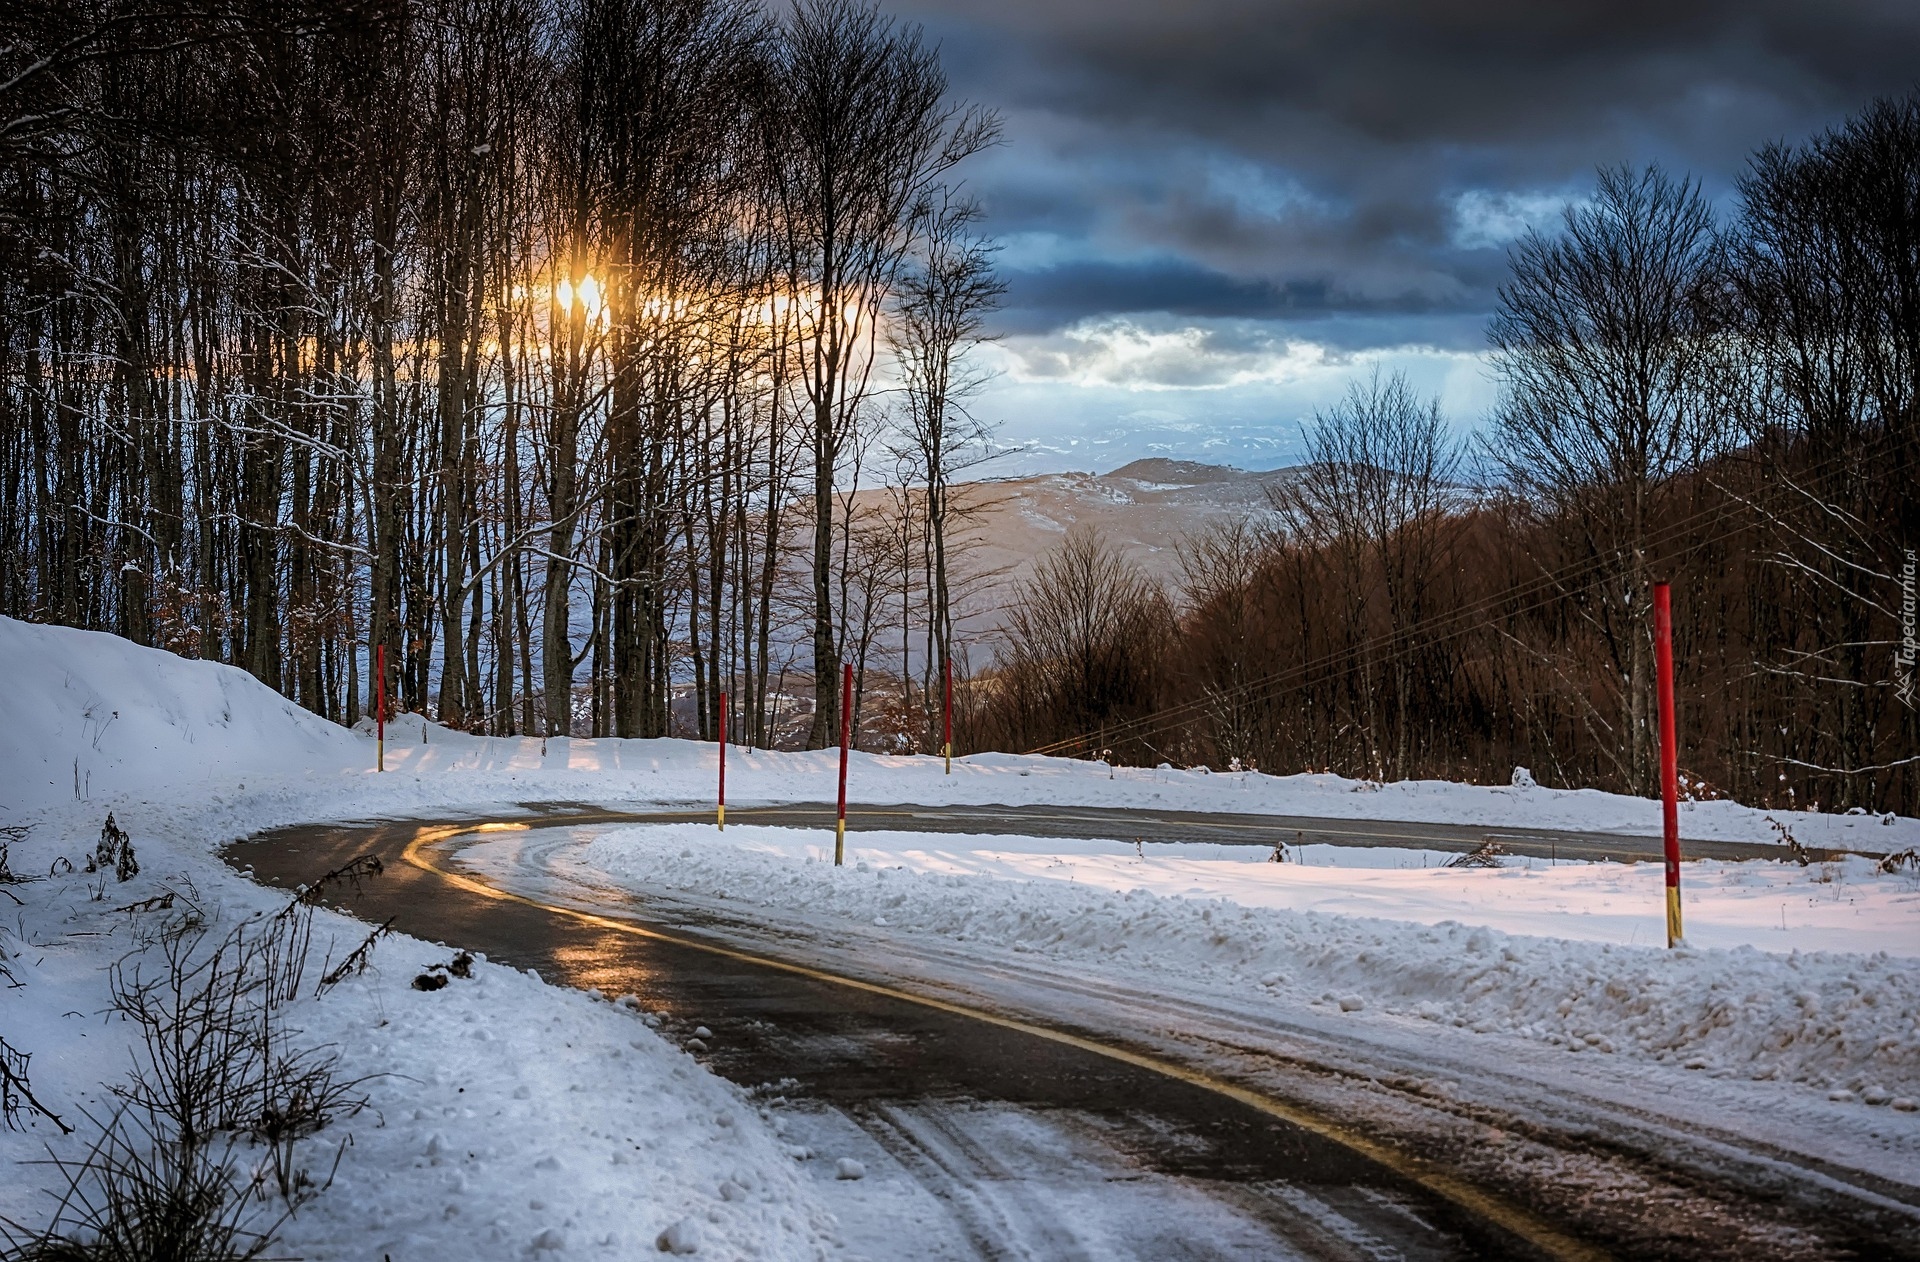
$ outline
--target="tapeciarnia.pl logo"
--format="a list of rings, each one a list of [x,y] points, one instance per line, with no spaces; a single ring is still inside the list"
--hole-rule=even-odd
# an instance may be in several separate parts
[[[1916,705],[1916,661],[1920,656],[1920,636],[1916,627],[1916,573],[1920,568],[1920,561],[1914,549],[1907,549],[1905,563],[1901,572],[1901,641],[1895,657],[1896,695],[1910,709]]]

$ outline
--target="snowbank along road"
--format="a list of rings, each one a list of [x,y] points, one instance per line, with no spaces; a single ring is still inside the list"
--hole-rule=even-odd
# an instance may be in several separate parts
[[[1082,839],[1114,839],[1256,846],[1325,844],[1379,848],[1414,848],[1464,854],[1491,842],[1510,855],[1553,860],[1616,862],[1662,859],[1664,842],[1661,837],[1614,832],[1388,820],[1356,821],[1304,816],[1047,805],[897,805],[860,805],[849,811],[847,826],[852,831],[906,830],[929,833],[993,834]],[[729,808],[733,824],[832,829],[836,807],[828,803],[787,803]],[[1727,860],[1778,859],[1781,847],[1773,843],[1687,839],[1686,858]],[[648,811],[645,819],[659,823],[707,823],[714,818],[710,807],[680,811]],[[1811,847],[1806,851],[1813,861],[1828,861],[1844,852]]]
[[[572,862],[613,826],[672,824],[694,814],[549,804],[479,819],[281,829],[232,848],[228,857],[266,880],[292,885],[369,850],[387,860],[390,874],[349,899],[355,913],[608,994],[632,993],[716,1070],[774,1103],[795,1151],[832,1183],[844,1241],[866,1257],[1920,1257],[1920,1196],[1907,1180],[1846,1166],[1741,1127],[1711,1125],[1712,1107],[1678,1114],[1604,1073],[1585,1083],[1529,1065],[1489,1065],[1447,1040],[1356,1035],[1336,1018],[1284,1021],[1227,997],[1174,986],[1144,989],[1020,953],[930,941],[872,926],[785,919],[725,897],[623,890]],[[1137,836],[1143,816],[1094,810],[898,807],[855,812],[855,827],[986,828],[1064,836]],[[1330,830],[1352,843],[1468,849],[1482,838],[1472,830],[1287,818],[1287,830]],[[1201,835],[1254,822],[1191,813],[1157,823]],[[1515,837],[1512,845],[1614,845],[1623,838]],[[802,805],[761,812],[787,823],[815,820],[821,808]]]
[[[1654,849],[1658,803],[1532,781],[1482,785],[1155,768],[988,754],[957,760],[857,753],[849,761],[856,830],[841,869],[820,823],[838,754],[732,751],[737,828],[705,822],[717,751],[698,741],[477,737],[404,716],[388,726],[387,775],[373,774],[373,740],[311,716],[243,672],[84,632],[0,620],[11,683],[0,702],[0,878],[16,902],[0,926],[0,1025],[43,1102],[74,1117],[110,1111],[140,1039],[113,1010],[112,967],[200,917],[220,935],[285,910],[284,893],[242,878],[215,855],[228,842],[305,825],[282,879],[308,879],[365,843],[400,859],[368,891],[419,932],[502,955],[441,988],[411,985],[421,970],[451,970],[447,950],[399,933],[380,938],[367,973],[286,1009],[368,1097],[308,1142],[308,1157],[338,1177],[285,1228],[282,1254],[433,1262],[534,1255],[824,1258],[1568,1254],[1759,1259],[1920,1256],[1920,868],[1920,819],[1683,803],[1689,948],[1662,950],[1659,864],[1579,861],[1573,846]],[[38,1229],[60,1177],[34,1158],[82,1154],[91,1137],[47,1126],[0,1133],[0,1213]],[[140,854],[129,880],[86,874],[111,812]],[[369,937],[363,922],[316,912],[315,961],[338,960]],[[1499,868],[1445,866],[1489,835],[1511,856]],[[750,803],[789,804],[752,825],[738,812]]]

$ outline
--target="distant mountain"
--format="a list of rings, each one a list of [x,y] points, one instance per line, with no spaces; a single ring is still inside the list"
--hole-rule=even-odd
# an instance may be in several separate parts
[[[1107,474],[1067,473],[965,484],[958,496],[978,513],[970,533],[977,542],[968,568],[1001,573],[1004,581],[1025,579],[1040,556],[1060,544],[1071,527],[1089,526],[1171,588],[1179,582],[1176,541],[1216,523],[1248,518],[1265,519],[1270,513],[1268,491],[1298,477],[1296,468],[1254,473],[1230,467],[1159,458],[1140,459]]]
[[[1146,457],[1104,474],[1074,472],[956,483],[952,492],[969,517],[957,542],[957,646],[974,670],[986,665],[999,653],[1006,606],[1043,555],[1059,546],[1074,525],[1091,526],[1177,598],[1180,580],[1176,542],[1218,523],[1270,519],[1269,491],[1299,477],[1297,467],[1260,472],[1182,460]],[[796,630],[775,653],[791,653],[779,674],[781,694],[776,723],[781,747],[800,747],[813,711],[809,648]],[[904,739],[901,717],[889,711],[894,683],[883,678],[873,682],[863,723],[863,747],[879,748]],[[899,629],[884,632],[880,649],[889,671],[899,668]],[[676,717],[691,731],[693,714],[690,684],[675,700]],[[869,489],[855,497],[860,507],[881,507],[889,492]],[[913,672],[922,670],[918,633],[912,642]],[[811,541],[795,538],[802,549]]]
[[[1265,520],[1270,514],[1268,491],[1299,476],[1296,468],[1251,472],[1230,467],[1161,458],[1140,459],[1106,474],[1066,473],[973,482],[956,487],[956,500],[973,510],[961,571],[985,577],[966,606],[974,611],[960,623],[969,636],[988,636],[1003,623],[998,607],[1011,597],[1013,587],[1030,576],[1037,559],[1060,544],[1071,527],[1081,525],[1093,528],[1169,590],[1177,593],[1180,575],[1175,544],[1183,537],[1235,519]]]

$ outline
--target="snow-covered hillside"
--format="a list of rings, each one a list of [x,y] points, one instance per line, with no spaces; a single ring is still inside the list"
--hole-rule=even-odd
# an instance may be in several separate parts
[[[758,1105],[656,1033],[638,1004],[603,1002],[481,960],[441,990],[421,991],[412,982],[451,951],[394,935],[373,947],[371,968],[313,996],[314,979],[367,938],[368,926],[319,910],[302,992],[282,1009],[298,1048],[334,1052],[339,1081],[358,1081],[367,1106],[301,1142],[299,1165],[329,1188],[284,1224],[272,1256],[462,1262],[481,1257],[556,1256],[570,1249],[609,1257],[674,1252],[794,1259],[818,1258],[831,1251],[835,1224]],[[140,648],[110,636],[0,620],[0,654],[9,682],[0,706],[0,821],[7,920],[0,927],[0,1035],[38,1100],[75,1132],[28,1108],[0,1136],[0,1221],[31,1232],[49,1219],[63,1175],[44,1159],[78,1160],[120,1103],[113,1093],[140,1061],[138,1028],[113,1006],[114,967],[164,974],[166,946],[198,920],[211,927],[202,954],[229,932],[257,933],[289,900],[240,877],[216,858],[219,843],[276,821],[365,813],[373,742],[303,712],[241,671]],[[109,811],[130,836],[138,871],[125,880],[88,868]],[[392,778],[383,807],[465,797],[466,784],[428,785],[425,775]],[[417,720],[397,731],[414,763],[441,766],[417,747],[424,733]]]
[[[1151,576],[1174,589],[1182,580],[1175,546],[1183,536],[1198,536],[1214,526],[1268,519],[1271,492],[1298,478],[1296,468],[1257,472],[1180,460],[1152,458],[1135,461],[1106,474],[1069,473],[965,483],[955,488],[956,507],[967,523],[967,572],[1000,574],[1002,584],[1026,578],[1039,556],[1057,546],[1074,526],[1098,530],[1110,543]]]
[[[771,925],[790,915],[892,941],[922,940],[1123,978],[1147,959],[1184,961],[1202,991],[1324,1007],[1359,1030],[1415,1020],[1485,1044],[1493,1062],[1519,1046],[1596,1050],[1662,1075],[1770,1073],[1743,1108],[1812,1099],[1806,1125],[1846,1127],[1847,1110],[1920,1091],[1909,967],[1872,949],[1911,957],[1920,890],[1846,866],[1834,875],[1770,864],[1695,866],[1697,948],[1678,956],[1620,940],[1610,899],[1639,900],[1653,867],[1463,874],[1248,863],[1246,855],[1011,839],[855,836],[870,872],[807,863],[815,839],[756,829],[609,836],[570,869],[583,880],[641,885],[756,906]],[[237,669],[180,659],[108,636],[0,620],[0,824],[25,832],[7,850],[14,899],[0,945],[18,987],[1,992],[0,1035],[31,1060],[35,1091],[69,1121],[110,1108],[109,1086],[129,1066],[131,1027],[111,1015],[108,964],[159,940],[163,917],[190,907],[227,926],[286,903],[218,861],[222,843],[275,825],[563,800],[643,805],[711,802],[716,750],[697,742],[469,737],[406,716],[389,727],[388,773],[375,773],[373,740],[312,717]],[[625,1252],[706,1240],[709,1252],[782,1258],[833,1252],[833,1216],[753,1101],[656,1036],[642,1014],[481,962],[474,979],[422,993],[410,981],[449,950],[397,937],[376,947],[373,970],[297,1007],[305,1037],[340,1048],[344,1073],[367,1077],[371,1108],[320,1133],[318,1155],[350,1136],[334,1188],[288,1226],[287,1246],[307,1257],[493,1258],[607,1240]],[[1153,769],[995,755],[961,759],[947,778],[938,759],[857,755],[852,764],[854,802],[1049,803],[1658,832],[1656,803],[1596,792]],[[729,792],[734,803],[832,800],[835,754],[732,752]],[[12,1164],[77,1147],[47,1127],[0,1134],[0,1216],[33,1223],[55,1172]],[[1796,814],[1787,821],[1803,843],[1884,853],[1920,844],[1920,821]],[[1776,835],[1765,812],[1714,801],[1686,805],[1685,836],[1767,841]],[[84,871],[109,811],[132,838],[142,870],[125,883]],[[315,954],[337,960],[365,935],[365,925],[320,912]],[[642,1108],[602,1110],[571,1088],[614,1072]],[[1879,1108],[1877,1137],[1920,1124]],[[1767,928],[1776,914],[1811,937]],[[1920,1151],[1914,1134],[1883,1154]],[[560,1152],[550,1135],[581,1136]]]
[[[148,790],[178,796],[196,781],[210,783],[248,772],[337,772],[361,762],[362,746],[351,734],[288,701],[242,670],[214,663],[192,662],[106,634],[30,624],[0,617],[0,658],[7,680],[0,706],[0,814],[15,814],[59,804]]]
[[[1297,468],[1255,471],[1156,457],[1136,460],[1106,473],[1071,472],[978,480],[953,487],[956,522],[955,571],[972,594],[963,601],[957,627],[979,652],[993,652],[993,635],[1004,626],[1004,606],[1044,554],[1060,545],[1069,530],[1077,527],[1098,531],[1105,541],[1165,588],[1176,593],[1183,583],[1177,544],[1219,526],[1264,522],[1271,516],[1270,493],[1298,477]],[[862,491],[856,498],[857,505],[880,507],[888,492]]]

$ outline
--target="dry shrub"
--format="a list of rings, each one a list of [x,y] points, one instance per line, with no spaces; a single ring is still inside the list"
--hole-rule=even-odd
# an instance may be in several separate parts
[[[334,1148],[328,1170],[317,1177],[304,1161],[302,1141],[365,1104],[357,1080],[343,1078],[333,1049],[305,1044],[287,1009],[304,987],[312,941],[315,892],[304,892],[277,915],[259,917],[217,935],[197,910],[164,920],[147,947],[112,967],[113,1008],[140,1029],[135,1070],[113,1090],[118,1104],[104,1120],[87,1115],[100,1134],[80,1158],[49,1157],[63,1186],[50,1221],[37,1231],[0,1221],[0,1258],[10,1262],[86,1259],[90,1262],[234,1262],[264,1256],[285,1220],[328,1186],[345,1144]],[[335,874],[346,880],[369,874],[364,864],[350,874]]]

